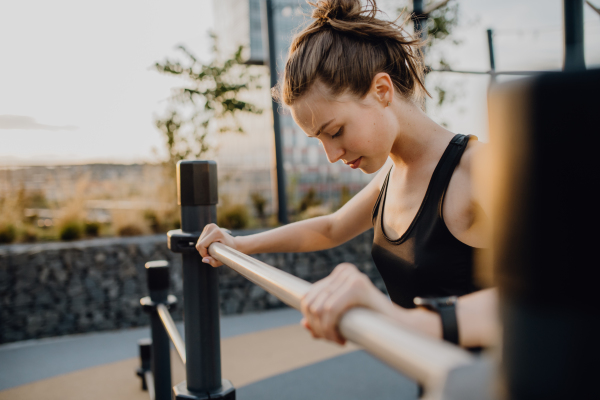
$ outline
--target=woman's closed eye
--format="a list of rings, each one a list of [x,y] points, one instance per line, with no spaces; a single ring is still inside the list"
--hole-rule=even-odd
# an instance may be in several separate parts
[[[343,131],[343,127],[340,127],[340,128],[336,133],[331,136],[331,138],[335,138],[341,135]]]

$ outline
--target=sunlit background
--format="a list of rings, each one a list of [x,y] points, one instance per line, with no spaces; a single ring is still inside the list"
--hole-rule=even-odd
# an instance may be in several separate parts
[[[4,2],[0,6],[0,53],[3,61],[0,78],[0,197],[9,198],[22,188],[21,204],[27,221],[8,221],[24,232],[27,224],[46,229],[75,213],[81,219],[103,224],[122,219],[114,215],[124,210],[138,210],[138,228],[126,232],[134,233],[164,230],[177,224],[170,174],[163,174],[159,164],[171,161],[164,136],[155,124],[171,109],[170,97],[184,82],[176,76],[159,73],[154,66],[158,61],[186,59],[175,47],[183,45],[205,64],[215,59],[209,32],[216,33],[218,57],[229,58],[240,44],[245,46],[244,57],[254,63],[262,63],[259,1],[178,0],[169,2],[139,1],[95,3],[65,0]],[[563,60],[562,2],[558,0],[503,1],[481,0],[449,1],[450,34],[426,50],[427,64],[433,68],[481,72],[490,70],[487,30],[492,28],[497,71],[560,70]],[[275,210],[273,130],[267,67],[253,66],[263,88],[246,97],[266,112],[239,118],[246,133],[221,133],[211,124],[206,141],[211,147],[201,157],[218,160],[220,176],[221,204],[248,211],[246,226],[267,226]],[[330,166],[316,140],[308,140],[285,111],[281,109],[288,206],[292,220],[334,211],[368,182],[371,177],[337,164]],[[457,133],[470,134],[487,141],[487,111],[486,96],[490,76],[431,71],[425,83],[433,96],[425,105],[430,117]],[[276,2],[277,64],[281,69],[292,33],[307,20],[308,5],[303,1],[288,0]],[[588,67],[600,65],[600,14],[585,5],[585,54]],[[378,4],[391,19],[413,2],[405,0],[380,0]],[[53,238],[31,231],[30,239]],[[19,213],[4,203],[4,215]],[[112,227],[99,234],[115,234],[120,228]],[[123,225],[133,224],[130,211]],[[498,80],[519,78],[502,76]],[[73,165],[77,167],[46,168]]]
[[[278,226],[274,131],[269,70],[266,65],[261,0],[106,0],[102,2],[66,0],[0,1],[0,399],[33,398],[56,399],[85,398],[148,399],[134,373],[139,366],[137,340],[149,335],[149,318],[140,305],[140,299],[150,293],[145,265],[150,260],[169,260],[170,293],[184,300],[182,257],[167,247],[165,232],[181,227],[176,192],[175,162],[182,159],[209,159],[217,161],[219,198],[216,223],[241,235]],[[351,346],[340,347],[311,339],[299,322],[301,316],[274,296],[227,269],[221,267],[218,305],[223,349],[223,378],[232,379],[243,399],[287,397],[291,391],[304,400],[317,392],[324,398],[417,398],[417,384]],[[512,75],[498,75],[497,80],[521,79],[528,71],[559,71],[563,65],[563,0],[423,0],[425,8],[439,6],[429,17],[426,85],[433,96],[423,105],[430,118],[454,131],[488,140],[487,93],[491,83],[488,29],[493,40],[496,71],[521,71]],[[340,208],[373,177],[339,163],[329,164],[317,139],[310,139],[299,129],[283,106],[279,111],[287,199],[286,214],[292,222],[330,213]],[[312,283],[325,277],[339,262],[352,261],[384,293],[386,287],[372,259],[372,230],[330,250],[304,253],[255,255],[258,259]],[[310,8],[304,0],[272,0],[276,68],[281,72],[292,34],[308,21]],[[589,0],[584,5],[585,59],[588,69],[600,66],[600,0]],[[579,296],[536,296],[535,301],[590,318]],[[245,86],[228,92],[203,112],[206,96],[186,95],[201,87],[216,94],[216,81]],[[569,314],[568,327],[525,336],[533,340],[544,335],[544,344],[530,348],[540,353],[553,336],[563,341],[579,329]],[[395,19],[403,9],[411,13],[413,0],[378,0],[386,18]],[[173,385],[186,378],[183,363],[173,362]],[[226,104],[239,111],[237,120],[222,107],[234,94],[237,100]],[[181,332],[182,306],[170,311]],[[542,357],[528,357],[540,363],[556,355],[552,351]],[[594,340],[566,340],[582,348]],[[200,71],[215,73],[200,85]],[[541,321],[529,307],[526,320]],[[568,308],[567,298],[578,298],[577,307]],[[190,325],[216,327],[215,321]],[[200,110],[194,124],[184,122]],[[579,107],[578,92],[569,98]],[[553,322],[544,310],[542,321]],[[535,367],[530,372],[548,378]],[[549,361],[550,370],[561,370]],[[189,283],[186,290],[200,287]]]
[[[32,1],[4,2],[0,7],[0,50],[3,62],[0,78],[0,114],[26,117],[13,126],[5,124],[0,126],[0,165],[106,162],[156,162],[155,148],[163,158],[161,137],[153,125],[152,114],[160,111],[174,81],[151,70],[153,63],[174,54],[174,45],[185,44],[205,60],[211,59],[208,32],[228,18],[227,14],[214,14],[212,0],[156,2],[138,1],[108,1],[102,3],[73,1]],[[562,63],[562,2],[558,0],[534,0],[524,1],[460,0],[460,22],[453,35],[462,42],[459,46],[448,45],[445,51],[454,69],[489,70],[486,29],[495,29],[496,62],[498,70],[559,69]],[[486,136],[485,99],[486,77],[450,77],[447,73],[444,77],[461,88],[459,98],[438,116],[457,132]],[[585,7],[586,61],[589,66],[600,64],[600,16]],[[379,1],[391,17],[406,1]],[[441,78],[432,75],[429,82]]]

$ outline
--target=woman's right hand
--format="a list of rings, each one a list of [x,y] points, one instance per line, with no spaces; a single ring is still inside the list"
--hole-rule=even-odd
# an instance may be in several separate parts
[[[213,242],[219,242],[232,248],[236,249],[235,239],[223,229],[218,227],[216,224],[212,223],[205,226],[196,245],[196,248],[202,257],[202,262],[209,264],[213,267],[217,267],[223,264],[209,255],[208,248]]]

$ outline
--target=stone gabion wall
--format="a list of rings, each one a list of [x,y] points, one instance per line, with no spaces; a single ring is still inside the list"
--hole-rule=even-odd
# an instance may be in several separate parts
[[[147,292],[144,263],[154,260],[168,260],[171,264],[171,292],[179,299],[179,306],[171,312],[175,320],[182,320],[183,293],[181,256],[168,251],[165,235],[128,238],[98,239],[67,243],[55,243],[0,246],[0,343],[86,332],[107,330],[148,325],[149,319],[141,310],[139,301]],[[345,261],[353,262],[374,281],[379,288],[384,290],[384,285],[371,259],[372,231],[368,231],[349,242],[333,249],[311,253],[281,254],[258,254],[255,258],[312,282],[327,276],[336,265]],[[233,314],[284,307],[280,301],[227,267],[221,267],[220,272],[221,314]],[[245,234],[249,232],[240,231],[233,234]]]

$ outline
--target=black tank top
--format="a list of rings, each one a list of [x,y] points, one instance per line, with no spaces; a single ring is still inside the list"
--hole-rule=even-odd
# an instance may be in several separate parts
[[[473,282],[473,249],[455,238],[447,228],[442,215],[444,197],[452,175],[469,141],[469,136],[457,134],[452,139],[434,170],[424,198],[415,217],[405,233],[398,240],[391,240],[384,232],[382,222],[388,184],[391,168],[388,173],[373,210],[374,238],[372,249],[372,257],[383,279],[391,299],[395,303],[406,308],[414,308],[413,297],[437,297],[468,294],[479,289]]]

